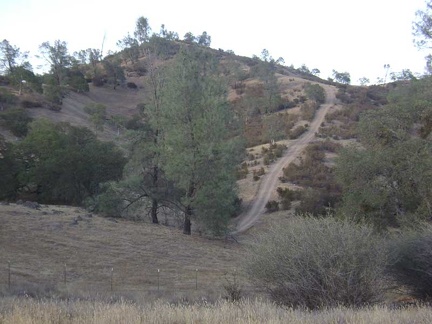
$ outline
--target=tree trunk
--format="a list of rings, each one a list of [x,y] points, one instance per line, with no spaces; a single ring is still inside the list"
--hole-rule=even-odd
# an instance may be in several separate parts
[[[187,206],[186,209],[185,213],[183,230],[183,234],[190,235],[191,235],[191,220],[192,210],[190,206]]]
[[[151,212],[152,223],[157,224],[159,224],[158,217],[158,201],[157,199],[153,199],[152,201],[152,205]]]
[[[152,200],[152,205],[151,212],[152,222],[155,224],[159,224],[158,217],[158,200],[154,198]],[[153,168],[153,188],[157,189],[158,185],[158,179],[159,169],[157,165],[154,165]]]

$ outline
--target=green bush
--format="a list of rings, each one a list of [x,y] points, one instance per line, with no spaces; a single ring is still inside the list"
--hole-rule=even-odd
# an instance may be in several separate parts
[[[305,92],[308,98],[315,101],[320,104],[324,103],[326,98],[325,95],[325,91],[323,87],[318,84],[314,84],[308,83],[305,86]]]
[[[265,207],[267,211],[268,212],[270,213],[275,212],[279,210],[279,203],[277,201],[271,200],[266,203]]]
[[[383,278],[385,271],[387,253],[382,240],[375,235],[371,227],[357,225],[348,221],[338,221],[333,218],[315,218],[307,216],[303,218],[294,218],[284,223],[279,223],[268,232],[260,236],[256,243],[250,249],[248,257],[245,263],[245,271],[251,281],[260,288],[268,293],[275,302],[283,305],[304,307],[315,309],[323,307],[346,306],[361,306],[381,300],[384,290]]]
[[[404,234],[392,241],[390,248],[391,260],[389,270],[398,283],[402,286],[407,288],[414,297],[426,301],[431,301],[432,295],[432,225],[427,225],[420,231],[412,231]]]
[[[18,137],[23,137],[27,135],[28,129],[28,124],[33,120],[28,114],[28,112],[24,109],[19,108],[15,109],[15,108],[4,111],[0,113],[0,125],[6,128],[14,135]]]

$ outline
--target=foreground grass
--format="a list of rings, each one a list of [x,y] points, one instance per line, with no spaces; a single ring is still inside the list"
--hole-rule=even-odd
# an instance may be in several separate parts
[[[109,323],[381,323],[432,323],[432,309],[427,307],[413,307],[395,310],[380,306],[355,310],[344,308],[337,308],[311,312],[278,307],[270,302],[245,300],[239,303],[231,303],[224,301],[220,301],[214,304],[203,302],[191,305],[171,304],[164,302],[158,302],[142,306],[122,300],[115,303],[96,301],[63,301],[51,300],[41,301],[19,298],[2,298],[0,302],[0,323]]]

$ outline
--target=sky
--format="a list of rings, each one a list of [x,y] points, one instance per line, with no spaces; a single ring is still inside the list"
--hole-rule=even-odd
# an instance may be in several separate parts
[[[238,55],[251,57],[260,54],[263,49],[267,49],[273,58],[283,57],[286,66],[292,65],[297,68],[304,64],[310,69],[320,69],[322,78],[331,77],[333,70],[350,73],[352,82],[356,84],[361,77],[369,78],[372,84],[385,75],[384,64],[390,64],[390,72],[399,72],[404,68],[423,75],[426,52],[419,51],[413,44],[412,25],[417,10],[426,8],[425,0],[270,0],[263,1],[237,0],[200,1],[196,0],[130,0],[120,1],[98,0],[0,0],[0,40],[6,39],[23,51],[30,51],[34,68],[38,64],[34,57],[38,52],[39,45],[46,41],[53,42],[58,39],[67,42],[70,53],[88,48],[101,48],[104,39],[104,54],[109,50],[118,51],[116,42],[134,31],[136,21],[141,15],[148,19],[153,32],[159,32],[162,23],[170,31],[176,31],[181,39],[187,31],[199,36],[204,30],[210,35],[212,48],[234,51]]]

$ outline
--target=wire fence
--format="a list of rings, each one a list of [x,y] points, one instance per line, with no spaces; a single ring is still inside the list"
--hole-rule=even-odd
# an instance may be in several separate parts
[[[178,292],[202,292],[221,293],[229,287],[238,287],[245,291],[254,290],[251,286],[247,284],[242,275],[235,269],[226,272],[212,269],[165,269],[157,268],[135,272],[116,271],[115,267],[109,266],[93,268],[89,272],[85,269],[76,269],[65,264],[49,269],[45,267],[38,269],[17,265],[7,262],[3,268],[0,281],[0,286],[4,289],[14,292],[24,291],[28,289],[46,290],[59,289],[84,293],[103,293],[114,294],[148,292],[159,292],[163,293]]]

